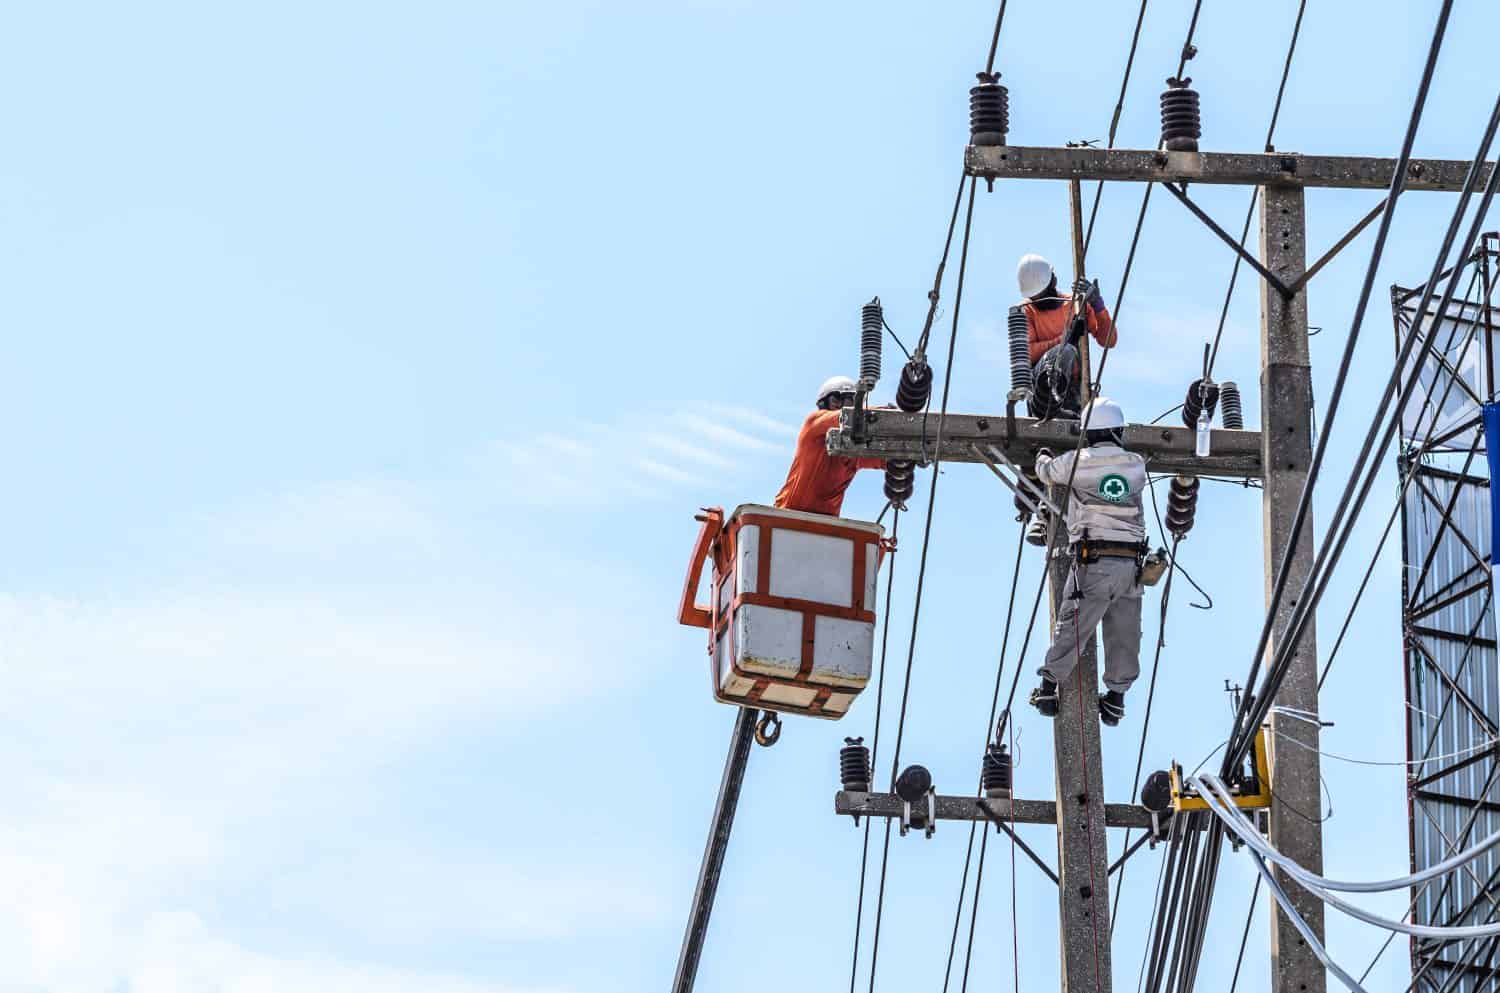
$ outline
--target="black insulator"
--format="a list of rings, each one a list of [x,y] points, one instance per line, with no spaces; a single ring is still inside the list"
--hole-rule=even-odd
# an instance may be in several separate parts
[[[1183,423],[1190,429],[1197,427],[1200,414],[1206,407],[1211,420],[1216,408],[1220,392],[1220,385],[1200,379],[1194,381],[1188,388],[1181,413]]]
[[[1237,384],[1230,380],[1220,384],[1220,397],[1221,403],[1220,414],[1223,427],[1235,430],[1242,430],[1244,426],[1240,392]]]
[[[1008,92],[1006,87],[999,83],[1000,73],[982,72],[977,74],[980,83],[970,89],[970,110],[971,144],[978,146],[1005,146],[1008,130]]]
[[[914,478],[915,464],[912,460],[892,459],[887,461],[884,488],[884,494],[894,504],[903,508],[914,492]]]
[[[1171,793],[1170,774],[1165,770],[1157,770],[1150,774],[1140,792],[1140,803],[1149,810],[1158,813],[1165,812],[1171,805]]]
[[[869,792],[872,776],[870,749],[862,744],[862,737],[845,738],[846,746],[840,750],[840,770],[842,789],[849,792]]]
[[[1168,151],[1197,151],[1201,130],[1200,104],[1198,92],[1189,87],[1190,79],[1169,78],[1166,82],[1168,87],[1160,96],[1160,107],[1162,126],[1161,139]]]
[[[879,297],[862,306],[861,324],[860,381],[867,388],[872,386],[880,377],[884,325],[883,310]]]
[[[932,368],[920,357],[913,357],[903,367],[896,393],[896,404],[902,410],[909,413],[920,412],[927,404],[931,395],[933,379]]]
[[[1180,540],[1193,528],[1200,483],[1196,477],[1179,475],[1174,477],[1170,485],[1166,523],[1168,532]]]
[[[1012,758],[1005,745],[992,743],[987,748],[983,759],[981,781],[986,796],[992,798],[1007,798],[1011,796],[1013,773],[1013,765]]]
[[[1011,307],[1008,319],[1008,337],[1012,388],[1031,389],[1033,382],[1033,375],[1029,352],[1029,327],[1024,309],[1020,307]]]
[[[930,772],[923,766],[914,764],[903,770],[897,778],[895,784],[895,792],[903,800],[909,803],[918,803],[932,787],[932,778]]]

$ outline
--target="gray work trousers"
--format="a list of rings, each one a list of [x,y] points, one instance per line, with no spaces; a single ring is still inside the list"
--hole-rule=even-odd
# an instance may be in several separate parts
[[[1053,628],[1052,641],[1039,673],[1060,686],[1073,672],[1081,645],[1087,644],[1102,621],[1104,667],[1104,683],[1107,689],[1126,693],[1139,674],[1139,652],[1142,635],[1141,611],[1143,591],[1136,574],[1136,561],[1132,558],[1106,556],[1088,564],[1076,564],[1068,578]],[[1075,597],[1075,591],[1080,589],[1083,596]]]

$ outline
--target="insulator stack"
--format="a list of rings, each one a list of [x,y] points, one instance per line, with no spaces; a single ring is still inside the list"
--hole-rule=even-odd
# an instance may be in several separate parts
[[[1008,335],[1012,388],[1029,389],[1033,386],[1033,377],[1029,354],[1029,332],[1027,319],[1024,309],[1020,307],[1013,307],[1010,312],[1008,320]]]
[[[1013,765],[1012,758],[1004,744],[991,743],[987,748],[983,760],[981,782],[986,796],[990,798],[1009,798],[1012,794]]]
[[[1197,428],[1200,414],[1205,408],[1212,419],[1220,394],[1220,386],[1210,381],[1206,385],[1202,379],[1194,381],[1188,388],[1181,413],[1183,424],[1189,428]]]
[[[971,144],[978,146],[1000,146],[1006,144],[1008,129],[1008,92],[1006,87],[999,83],[1000,73],[981,72],[976,75],[980,83],[970,89],[970,108]]]
[[[1192,528],[1194,523],[1200,482],[1196,477],[1179,475],[1174,477],[1170,485],[1166,523],[1168,532],[1176,539],[1181,540]]]
[[[879,297],[862,306],[861,320],[860,382],[867,390],[880,379],[884,323],[883,310]]]
[[[845,738],[846,746],[840,750],[840,775],[843,790],[849,792],[869,792],[872,778],[871,760],[869,748],[863,745],[862,737]]]
[[[884,493],[889,500],[898,507],[904,507],[914,492],[914,481],[915,463],[911,460],[892,459],[887,461],[884,488]]]
[[[1244,426],[1240,392],[1237,384],[1230,380],[1220,384],[1220,398],[1221,402],[1220,415],[1223,426],[1228,429],[1242,430]]]
[[[1201,130],[1200,103],[1198,92],[1190,88],[1191,78],[1169,78],[1166,82],[1168,88],[1160,96],[1160,107],[1162,127],[1161,139],[1168,151],[1197,151]]]
[[[921,358],[913,357],[903,367],[896,393],[897,406],[905,412],[914,413],[921,411],[927,404],[930,399],[933,381],[933,373],[931,367]]]

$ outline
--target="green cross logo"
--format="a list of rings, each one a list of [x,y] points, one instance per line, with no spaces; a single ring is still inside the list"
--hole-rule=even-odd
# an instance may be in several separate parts
[[[1105,501],[1117,504],[1123,503],[1130,497],[1130,488],[1125,478],[1118,474],[1111,474],[1104,477],[1100,482],[1098,489],[1099,494]]]

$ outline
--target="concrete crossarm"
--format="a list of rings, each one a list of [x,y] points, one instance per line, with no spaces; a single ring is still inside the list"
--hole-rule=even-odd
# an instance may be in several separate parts
[[[1211,454],[1201,459],[1194,454],[1195,432],[1182,426],[1134,424],[1125,428],[1125,446],[1145,457],[1151,472],[1250,478],[1262,478],[1261,436],[1259,431],[1215,429],[1211,435]],[[944,462],[985,462],[979,450],[992,444],[1021,467],[1031,469],[1038,449],[1044,446],[1059,454],[1078,446],[1078,421],[1056,420],[1044,422],[1016,415],[1014,437],[1008,434],[1006,414],[980,415],[949,413],[944,420],[941,457]],[[908,459],[920,462],[932,461],[939,415],[910,414],[895,410],[867,411],[867,438],[857,444],[850,433],[851,410],[845,410],[840,427],[827,435],[828,452],[839,455]]]
[[[879,817],[900,817],[902,802],[895,794],[838,791],[835,795],[835,813],[842,815],[856,815]],[[993,813],[1003,821],[1021,824],[1057,824],[1057,803],[1053,801],[992,799],[986,801]],[[987,819],[977,805],[977,798],[973,796],[938,795],[935,799],[938,820],[982,821]],[[1105,803],[1105,825],[1112,827],[1151,828],[1151,814],[1146,808],[1131,804]]]
[[[1184,182],[1197,184],[1264,185],[1388,190],[1396,161],[1390,158],[1305,155],[1274,153],[1170,152],[1151,150],[1001,146],[969,146],[966,151],[966,170],[972,175],[987,178],[1006,178],[1156,182]],[[1460,160],[1410,160],[1406,190],[1455,191],[1460,190],[1471,163]],[[1487,183],[1489,166],[1478,181]]]

